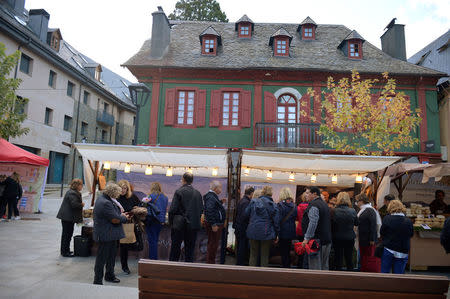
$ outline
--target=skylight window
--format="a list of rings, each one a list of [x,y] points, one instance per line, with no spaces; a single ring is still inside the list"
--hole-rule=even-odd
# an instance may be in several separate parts
[[[82,64],[72,57],[72,60],[79,66],[77,67],[83,68]]]
[[[78,56],[87,64],[88,62],[83,56],[79,54]]]
[[[21,25],[26,26],[26,22],[18,17],[19,16],[15,16],[15,18]]]
[[[68,51],[72,52],[75,56],[77,53],[69,44],[65,43],[66,47],[70,50]]]
[[[122,79],[120,80],[124,86],[128,88],[128,84],[123,80]]]

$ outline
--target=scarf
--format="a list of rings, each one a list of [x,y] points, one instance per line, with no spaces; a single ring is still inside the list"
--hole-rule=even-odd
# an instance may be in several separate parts
[[[381,217],[376,209],[372,207],[371,203],[369,203],[361,206],[360,210],[357,215],[358,217],[359,218],[362,213],[363,213],[366,208],[369,208],[374,210],[376,215],[377,233],[377,238],[380,238],[380,230],[382,223]]]
[[[112,198],[111,199],[115,205],[119,207],[122,214],[123,212],[124,214],[124,208],[122,206],[116,199]]]

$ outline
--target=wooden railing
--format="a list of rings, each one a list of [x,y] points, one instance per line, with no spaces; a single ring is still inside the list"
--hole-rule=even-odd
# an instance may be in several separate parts
[[[322,137],[317,133],[321,124],[303,123],[256,123],[255,130],[255,146],[260,147],[274,147],[297,148],[323,148]]]

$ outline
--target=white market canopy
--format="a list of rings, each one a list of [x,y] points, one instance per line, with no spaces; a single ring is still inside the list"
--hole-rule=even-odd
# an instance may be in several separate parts
[[[242,180],[259,182],[263,181],[267,181],[267,172],[272,170],[272,182],[277,183],[288,183],[288,179],[291,172],[295,174],[295,180],[291,183],[295,184],[332,186],[331,177],[336,173],[338,180],[337,185],[341,186],[352,187],[358,174],[364,176],[368,173],[380,170],[385,168],[399,160],[401,157],[393,156],[367,156],[345,155],[330,155],[278,152],[259,151],[253,150],[243,150],[242,160],[241,165],[243,169],[248,168],[250,173],[246,176],[242,170]],[[312,184],[311,177],[314,173],[317,178],[316,183]]]

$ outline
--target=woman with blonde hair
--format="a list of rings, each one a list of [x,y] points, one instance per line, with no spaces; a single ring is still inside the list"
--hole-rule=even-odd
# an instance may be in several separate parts
[[[162,226],[165,222],[167,208],[168,202],[168,197],[162,192],[162,188],[160,182],[153,182],[151,185],[150,192],[147,202],[151,203],[157,206],[160,212],[157,216],[157,218],[146,218],[146,231],[148,239],[149,249],[149,259],[158,260],[158,244],[159,236]]]
[[[82,211],[84,204],[82,201],[81,191],[83,187],[83,182],[79,179],[73,179],[70,184],[70,189],[66,193],[64,197],[56,218],[61,219],[62,227],[62,234],[61,239],[60,252],[63,257],[74,257],[73,252],[70,251],[70,243],[73,235],[74,227],[74,223],[81,223],[83,220],[82,215]]]
[[[295,222],[297,215],[297,209],[293,201],[293,196],[291,191],[289,187],[285,187],[281,189],[279,197],[279,202],[277,205],[279,212],[280,225],[279,240],[279,244],[282,262],[282,267],[286,268],[290,268],[291,262],[290,257],[291,245],[292,241],[296,236],[296,231]]]
[[[116,184],[121,187],[121,191],[120,195],[117,199],[123,209],[122,213],[123,212],[128,213],[135,207],[141,206],[141,202],[137,196],[133,193],[132,188],[128,180],[121,180]],[[131,273],[128,266],[128,256],[129,244],[120,243],[120,252],[121,264],[123,272],[128,275]]]
[[[399,274],[403,274],[408,260],[408,254],[410,247],[410,240],[413,235],[413,225],[410,219],[405,216],[406,209],[402,202],[398,199],[390,201],[387,210],[390,215],[384,216],[380,232],[384,249],[381,259],[381,273],[390,273],[392,268],[392,273]]]
[[[250,266],[258,266],[257,260],[260,255],[260,266],[267,267],[268,265],[270,246],[277,237],[279,229],[279,212],[277,207],[272,198],[273,191],[271,186],[264,186],[261,192],[261,196],[258,198],[253,198],[244,213],[244,218],[250,220],[247,229],[247,236],[250,241],[250,257],[249,262]]]
[[[352,271],[354,267],[353,262],[353,256],[354,244],[356,236],[354,230],[354,226],[358,226],[359,223],[356,211],[352,207],[351,201],[348,192],[340,192],[337,196],[336,208],[332,214],[332,241],[335,253],[335,258],[334,263],[336,270],[342,270],[343,258],[345,258],[347,271]]]

